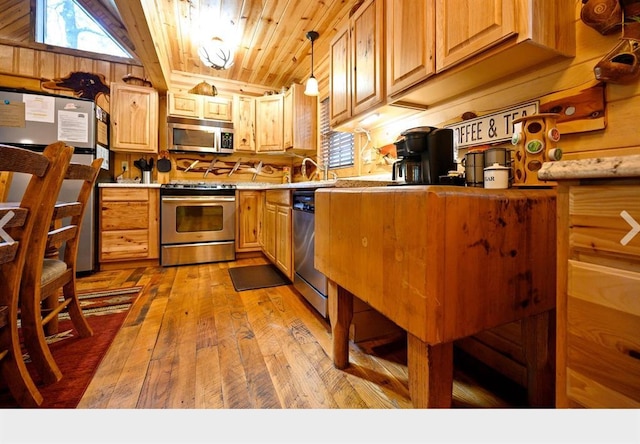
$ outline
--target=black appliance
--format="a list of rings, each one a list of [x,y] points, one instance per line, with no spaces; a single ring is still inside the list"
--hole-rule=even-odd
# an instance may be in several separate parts
[[[405,184],[420,184],[427,185],[440,183],[440,176],[446,176],[449,171],[457,169],[454,159],[454,131],[449,128],[438,128],[425,126],[409,129],[401,133],[402,138],[395,143],[398,159],[393,167],[392,176],[394,181],[403,176]]]

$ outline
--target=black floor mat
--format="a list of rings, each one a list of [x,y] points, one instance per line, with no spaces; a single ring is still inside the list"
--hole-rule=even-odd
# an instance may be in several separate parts
[[[240,291],[286,285],[291,282],[272,264],[265,265],[247,266],[231,268],[228,269],[233,284],[236,291]]]

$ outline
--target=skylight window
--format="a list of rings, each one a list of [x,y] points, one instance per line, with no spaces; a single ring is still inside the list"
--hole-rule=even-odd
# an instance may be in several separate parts
[[[73,0],[37,0],[36,40],[44,44],[127,58],[133,58],[86,10]]]

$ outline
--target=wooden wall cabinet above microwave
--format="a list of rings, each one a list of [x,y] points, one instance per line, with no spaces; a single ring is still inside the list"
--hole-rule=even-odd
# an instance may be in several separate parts
[[[186,93],[167,92],[168,115],[206,119],[232,121],[232,99],[216,96],[209,96]]]

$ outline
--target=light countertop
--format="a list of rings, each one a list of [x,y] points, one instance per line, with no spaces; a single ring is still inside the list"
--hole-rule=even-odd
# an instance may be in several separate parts
[[[279,189],[311,189],[331,187],[337,187],[341,188],[350,187],[361,187],[384,186],[394,183],[390,180],[359,178],[340,178],[342,179],[328,180],[310,181],[281,184],[262,182],[236,182],[235,184],[238,190],[256,190]],[[103,182],[98,184],[99,187],[128,188],[158,188],[162,185],[158,183],[145,184],[133,182],[125,182],[117,183]]]
[[[633,177],[640,177],[640,155],[631,155],[627,156],[622,156],[604,157],[576,160],[545,162],[542,167],[538,172],[538,178],[545,180],[560,180],[602,178]]]

